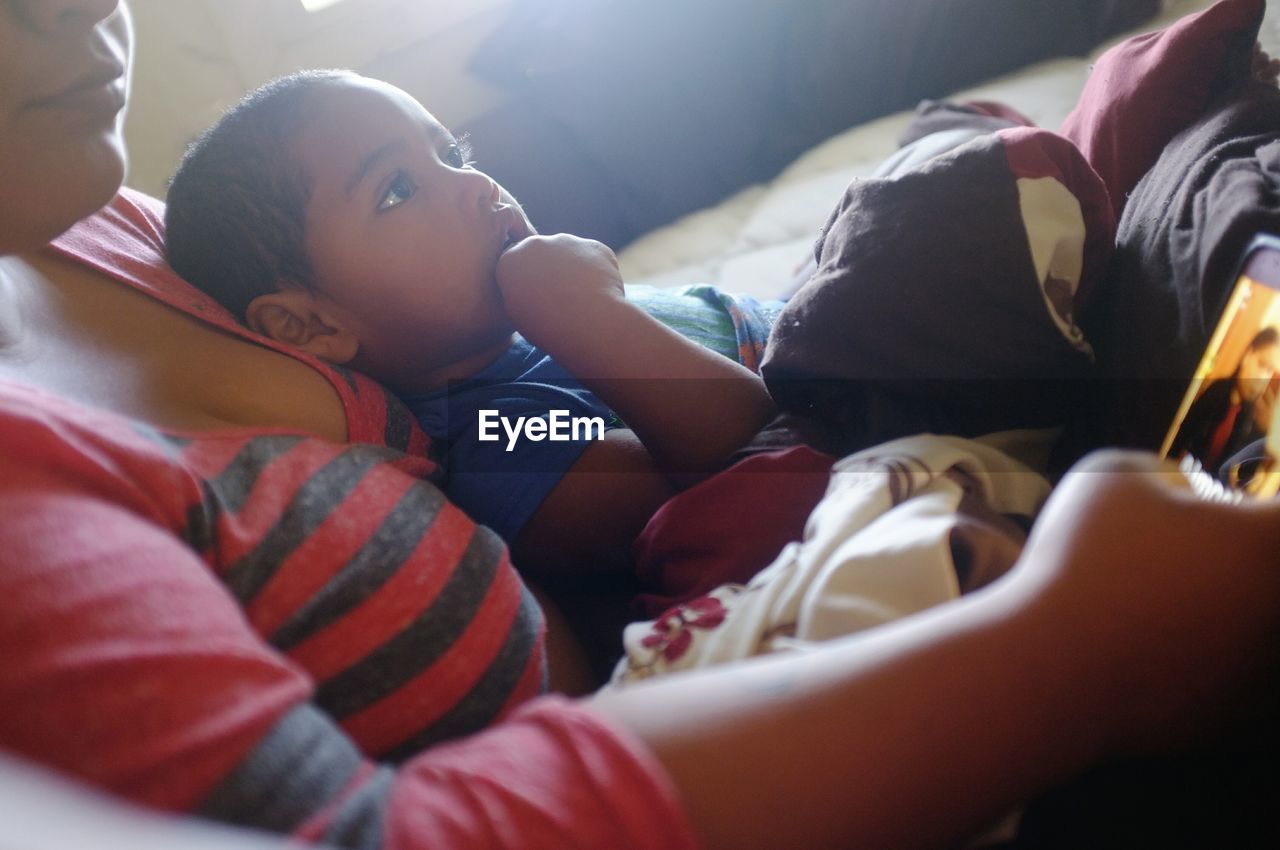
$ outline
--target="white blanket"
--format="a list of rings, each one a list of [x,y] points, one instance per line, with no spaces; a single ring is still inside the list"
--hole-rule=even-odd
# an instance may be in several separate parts
[[[631,624],[624,633],[625,656],[615,670],[614,685],[663,673],[712,665],[777,651],[804,649],[809,645],[894,620],[956,597],[961,592],[952,546],[964,500],[974,500],[989,515],[1035,515],[1050,488],[1044,477],[986,443],[954,437],[922,435],[888,443],[847,457],[835,464],[826,494],[808,518],[803,540],[787,545],[775,561],[746,585],[723,585],[705,596],[672,608],[657,619]],[[1020,541],[991,540],[1001,533],[992,527],[984,544],[1016,549]]]

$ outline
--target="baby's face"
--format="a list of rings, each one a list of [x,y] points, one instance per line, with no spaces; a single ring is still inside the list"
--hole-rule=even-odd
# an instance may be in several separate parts
[[[307,206],[306,245],[314,273],[313,286],[338,309],[361,340],[361,367],[402,391],[426,390],[436,371],[502,345],[512,334],[493,272],[507,243],[530,232],[522,210],[491,178],[470,166],[453,136],[411,96],[388,84],[355,76],[331,83],[311,97],[311,114],[298,147],[299,160],[314,186]]]

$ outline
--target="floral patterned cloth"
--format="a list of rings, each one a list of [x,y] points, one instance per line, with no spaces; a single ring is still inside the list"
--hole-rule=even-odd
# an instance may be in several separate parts
[[[961,586],[958,571],[972,575],[984,568],[979,558],[959,558],[956,553],[980,551],[991,547],[955,544],[962,527],[972,530],[962,519],[975,499],[988,514],[1033,516],[1047,497],[1050,485],[1042,476],[990,445],[962,438],[921,435],[888,443],[847,457],[834,466],[827,492],[810,516],[802,540],[787,545],[775,561],[746,584],[727,584],[669,609],[656,619],[632,624],[624,632],[625,657],[618,663],[610,687],[676,670],[690,669],[787,649],[803,649],[814,642],[848,634],[909,615],[958,596]]]

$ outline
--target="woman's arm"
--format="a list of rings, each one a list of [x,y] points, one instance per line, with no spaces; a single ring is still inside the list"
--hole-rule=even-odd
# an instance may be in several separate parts
[[[691,818],[708,848],[904,848],[945,846],[991,822],[1020,801],[1085,768],[1102,754],[1104,720],[1111,708],[1092,673],[1091,658],[1068,651],[1049,623],[1037,624],[1021,614],[1019,601],[1005,591],[988,591],[802,655],[774,656],[608,692],[595,700],[595,707],[640,734],[671,773]]]
[[[518,330],[601,397],[633,429],[662,472],[679,484],[718,468],[765,423],[774,409],[761,379],[746,368],[679,335],[626,300],[614,255],[601,243],[563,235],[529,237],[508,250],[499,262],[498,275],[506,308]]]
[[[1009,808],[1107,756],[1163,750],[1185,744],[1239,704],[1243,688],[1273,670],[1280,623],[1280,576],[1274,565],[1280,538],[1280,503],[1234,507],[1199,503],[1146,458],[1108,456],[1091,460],[1066,479],[1047,507],[1014,573],[987,589],[923,614],[802,656],[778,656],[610,692],[594,701],[597,708],[638,732],[670,770],[692,819],[709,847],[924,847],[953,842]]]

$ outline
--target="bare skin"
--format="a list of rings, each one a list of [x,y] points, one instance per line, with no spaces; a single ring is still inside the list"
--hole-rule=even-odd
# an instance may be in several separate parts
[[[340,442],[346,439],[346,420],[337,393],[319,373],[293,358],[227,334],[95,272],[47,252],[0,259],[0,307],[12,325],[0,363],[0,376],[27,381],[74,399],[143,420],[160,428],[184,430],[250,426],[294,428]]]

